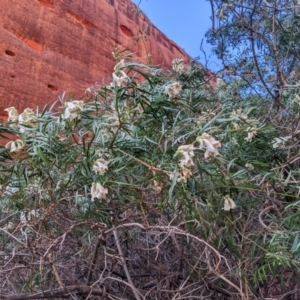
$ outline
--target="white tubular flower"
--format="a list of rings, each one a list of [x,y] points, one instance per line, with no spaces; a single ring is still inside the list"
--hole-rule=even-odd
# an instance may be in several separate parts
[[[179,82],[175,82],[165,87],[165,93],[168,94],[169,98],[175,98],[180,95],[181,90],[182,92],[182,87]]]
[[[284,147],[285,146],[285,142],[289,140],[291,137],[292,136],[289,136],[285,137],[275,138],[272,143],[273,144],[273,148],[275,149]]]
[[[184,167],[181,168],[182,176],[177,179],[177,181],[180,181],[178,182],[182,181],[186,182],[188,178],[189,179],[192,175],[192,171],[188,168]]]
[[[176,73],[181,74],[185,71],[184,70],[183,59],[181,58],[175,58],[172,62],[172,68]]]
[[[236,131],[238,131],[240,128],[239,124],[237,123],[233,123],[233,126]]]
[[[173,173],[169,174],[170,181],[171,180],[173,180],[176,175],[177,177],[177,182],[187,182],[187,178],[188,179],[192,176],[192,172],[189,168],[185,167],[181,167],[181,173],[177,172],[179,171],[174,171]]]
[[[235,202],[231,199],[229,195],[226,195],[224,198],[224,210],[226,211],[230,211],[232,209],[236,208],[236,206]]]
[[[92,185],[91,189],[91,193],[92,199],[90,200],[94,201],[94,198],[103,199],[107,198],[106,197],[107,192],[108,194],[108,189],[103,187],[100,183],[97,183],[93,182]]]
[[[10,152],[17,152],[21,151],[24,147],[25,146],[23,141],[19,139],[16,139],[18,140],[8,142],[5,146],[5,148],[10,150]]]
[[[108,165],[107,167],[108,162],[106,160],[102,159],[98,159],[98,161],[97,159],[93,166],[93,170],[94,172],[99,174],[102,175],[108,170]]]
[[[114,70],[116,72],[117,72],[121,69],[125,67],[124,59],[121,59],[120,62],[115,65]]]
[[[293,101],[294,102],[299,105],[300,105],[300,96],[298,95],[296,95]]]
[[[162,191],[162,186],[155,180],[154,179],[153,183],[154,184],[149,186],[154,192],[158,194],[159,193]]]
[[[185,166],[190,167],[188,166],[193,166],[194,164],[192,157],[194,157],[194,151],[195,147],[191,144],[189,145],[183,145],[178,148],[177,152],[181,157],[179,165],[182,167]]]
[[[80,118],[80,114],[83,110],[84,102],[81,100],[76,100],[68,102],[67,101],[64,105],[65,107],[65,111],[63,117],[65,119],[73,120],[77,118]]]
[[[36,124],[36,115],[32,109],[28,108],[26,108],[23,112],[23,113],[18,116],[18,120],[20,124],[32,126],[35,126]]]
[[[194,152],[192,151],[196,148],[192,145],[194,144],[191,144],[187,145],[183,145],[179,146],[178,151],[182,151],[186,152],[191,156],[193,157],[194,156]]]
[[[230,116],[231,118],[233,117],[237,117],[239,119],[248,119],[247,115],[246,115],[242,113],[242,109],[240,108],[236,110],[233,110],[233,111]]]
[[[182,152],[181,154],[182,156],[180,160],[179,164],[181,167],[185,166],[189,167],[194,165],[194,163],[192,158],[193,157],[189,155],[188,152]]]
[[[91,87],[88,87],[85,91],[85,93],[92,93],[92,91]]]
[[[120,87],[127,84],[128,83],[130,79],[127,74],[123,71],[121,69],[120,73],[123,74],[120,77],[115,74],[117,73],[112,73],[113,81],[110,85],[113,87],[117,87],[116,86]]]
[[[257,131],[255,130],[251,130],[253,131],[248,132],[248,134],[246,138],[245,139],[246,141],[251,142],[253,138],[257,135]]]
[[[33,110],[29,108],[27,108],[18,116],[18,120],[20,125],[24,125],[30,127],[36,127],[37,125],[37,117]],[[26,127],[21,127],[20,130],[21,133],[23,133],[26,131]]]
[[[41,214],[36,210],[32,210],[30,211],[21,211],[20,214],[20,220],[22,224],[26,224],[34,218],[40,218],[41,216]]]
[[[245,166],[248,170],[254,170],[254,166],[250,163],[246,163]]]
[[[8,121],[15,122],[19,121],[18,120],[19,115],[18,112],[16,108],[12,106],[13,107],[10,107],[3,110],[8,112]]]
[[[204,146],[206,147],[205,158],[206,159],[207,159],[211,156],[215,156],[219,155],[218,148],[221,147],[221,143],[219,141],[215,140],[215,138],[210,135],[206,133],[205,133],[198,137],[197,140],[200,144],[200,149],[204,147]]]

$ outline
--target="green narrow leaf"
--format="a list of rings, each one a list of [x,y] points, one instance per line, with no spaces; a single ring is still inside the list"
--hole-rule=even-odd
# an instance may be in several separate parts
[[[49,161],[43,152],[40,147],[36,147],[35,150],[35,151],[39,157],[43,160],[48,167],[49,167],[50,162]]]
[[[290,171],[287,178],[286,179],[284,183],[284,186],[287,186],[288,183],[292,174],[292,172]]]
[[[172,200],[172,196],[173,194],[174,188],[177,182],[177,178],[178,176],[176,172],[173,177],[172,184],[169,190],[169,199]]]
[[[292,245],[291,250],[292,253],[296,252],[296,251],[299,247],[300,246],[299,241],[299,233],[297,233],[295,237]]]

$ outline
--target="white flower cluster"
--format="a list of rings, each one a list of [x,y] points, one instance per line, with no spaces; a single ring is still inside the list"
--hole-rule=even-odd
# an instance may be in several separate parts
[[[91,189],[91,193],[92,199],[90,200],[94,201],[94,198],[103,199],[105,199],[107,194],[108,194],[108,189],[103,187],[100,183],[97,183],[93,182],[92,185]]]
[[[121,59],[119,63],[116,64],[114,68],[114,72],[118,73],[120,70],[121,69],[125,67],[125,64],[124,59]]]
[[[177,181],[180,182],[182,181],[185,182],[193,175],[192,170],[189,168],[194,166],[193,158],[195,155],[193,150],[197,149],[193,144],[183,145],[178,148],[176,155],[180,157],[179,163],[180,171],[175,171],[169,175],[172,181],[176,175],[177,177]],[[207,148],[203,158],[207,159],[212,156],[216,156],[219,155],[218,148],[221,147],[221,143],[214,138],[210,134],[205,133],[196,139],[196,142],[199,142],[199,149]]]
[[[31,108],[27,108],[23,111],[24,112],[20,114],[18,118],[19,119],[19,123],[24,125],[31,126],[35,126],[37,120],[36,115]]]
[[[20,214],[20,220],[22,224],[27,224],[29,220],[30,221],[35,218],[39,218],[41,217],[41,213],[36,210],[33,210],[29,211],[21,211]]]
[[[18,119],[19,115],[17,109],[14,107],[10,107],[3,110],[8,112],[8,121],[13,122],[18,122]]]
[[[181,74],[184,72],[184,68],[185,68],[183,63],[183,59],[181,58],[175,58],[172,62],[172,68],[176,73]]]
[[[251,142],[252,140],[257,134],[256,128],[248,128],[248,133],[246,138],[245,139],[246,141]]]
[[[94,172],[99,174],[102,175],[108,170],[108,165],[107,167],[108,162],[106,160],[102,159],[97,159],[99,160],[96,160],[93,166],[93,170]]]
[[[170,175],[170,178],[172,181],[176,173],[177,175],[177,181],[179,182],[184,181],[182,182],[187,182],[187,178],[188,180],[192,175],[192,171],[188,168],[194,166],[193,158],[194,156],[194,151],[195,147],[191,144],[189,145],[183,145],[179,147],[176,153],[180,158],[179,164],[181,173],[175,172]]]
[[[230,211],[232,209],[236,208],[236,206],[235,202],[231,199],[229,195],[226,195],[224,198],[224,210],[226,211]]]
[[[175,82],[171,84],[170,84],[165,87],[165,93],[168,94],[169,98],[175,98],[179,96],[182,90],[182,87],[179,82]]]
[[[237,131],[242,130],[247,132],[247,137],[244,139],[248,142],[252,142],[252,140],[256,137],[257,133],[257,129],[256,126],[258,121],[255,119],[250,119],[249,120],[248,115],[252,109],[251,107],[247,112],[246,110],[245,114],[240,107],[239,109],[233,111],[230,116],[231,120],[233,120],[236,122],[232,122],[233,128]],[[248,124],[251,124],[251,126],[245,129],[239,123],[240,120],[247,121]]]
[[[282,148],[284,147],[286,142],[290,139],[291,139],[291,136],[285,136],[287,137],[282,137],[276,138],[274,139],[272,145],[273,143],[273,148],[275,149]]]
[[[17,123],[20,125],[24,125],[30,127],[35,127],[37,124],[37,119],[36,115],[32,109],[28,108],[26,108],[20,115],[15,107],[10,107],[3,110],[8,112],[8,121]],[[25,128],[20,128],[20,130],[23,134],[25,132]]]
[[[299,105],[300,105],[300,96],[297,94],[294,99],[293,102],[294,102]]]
[[[24,147],[25,145],[23,141],[19,139],[14,140],[16,141],[11,141],[6,144],[5,147],[7,149],[11,151],[9,152],[17,152],[21,151]]]
[[[250,163],[246,163],[245,166],[248,170],[254,170],[254,166]]]
[[[233,127],[236,131],[240,130],[241,127],[240,127],[239,123],[238,123],[240,119],[245,120],[249,119],[248,118],[248,116],[246,114],[242,113],[242,109],[240,108],[236,110],[233,110],[232,114],[231,112],[230,118],[232,118],[237,122],[234,122],[232,123]]]
[[[120,70],[121,75],[120,77],[115,74],[116,73],[112,73],[113,81],[111,84],[112,87],[117,87],[115,86],[119,87],[123,86],[127,84],[130,78],[128,76],[125,72],[121,70],[121,72]]]
[[[103,199],[105,199],[107,194],[108,194],[108,189],[102,186],[101,183],[97,182],[98,183],[93,182],[92,184],[91,191],[92,201],[94,201],[94,198]],[[108,162],[106,160],[102,159],[97,159],[94,164],[93,167],[93,171],[101,175],[105,174],[105,173],[108,169],[108,165],[107,167]]]
[[[170,174],[169,177],[172,181],[174,178],[174,176],[177,176],[177,182],[187,182],[187,178],[188,179],[192,176],[192,172],[189,168],[185,167],[181,167],[180,171],[182,172],[180,172],[176,171]]]
[[[194,148],[193,144],[189,144],[191,145],[183,145],[178,148],[177,152],[181,157],[179,165],[182,167],[186,166],[189,167],[194,165],[193,159],[194,155],[194,151],[195,147]]]
[[[73,100],[75,101],[71,101],[64,103],[65,110],[63,116],[64,120],[65,119],[71,120],[80,119],[80,114],[83,110],[84,102],[81,100]]]
[[[116,64],[114,68],[114,72],[112,74],[113,80],[110,85],[112,88],[119,87],[126,85],[129,81],[130,79],[128,75],[122,70],[121,69],[125,67],[124,59],[123,59],[118,63]],[[119,73],[121,74],[119,77]]]
[[[212,156],[217,157],[215,156],[219,155],[218,148],[222,147],[221,146],[221,143],[215,139],[215,138],[210,135],[206,133],[203,133],[202,135],[197,138],[197,140],[200,144],[200,149],[206,148],[206,151],[204,155],[204,158],[207,159]]]
[[[243,113],[241,108],[240,108],[236,110],[233,110],[233,111],[230,116],[231,118],[234,117],[238,117],[238,119],[242,119],[244,120],[248,119],[248,116],[247,115]]]

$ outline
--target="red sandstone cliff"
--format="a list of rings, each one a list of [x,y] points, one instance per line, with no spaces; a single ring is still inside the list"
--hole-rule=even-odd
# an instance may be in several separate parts
[[[41,108],[47,103],[55,101],[64,91],[73,92],[78,96],[82,95],[85,89],[95,83],[110,82],[110,77],[115,63],[111,53],[117,45],[131,50],[135,56],[145,58],[148,51],[152,56],[152,63],[168,67],[174,57],[183,57],[187,62],[190,58],[185,52],[156,28],[148,19],[133,12],[137,8],[131,0],[1,0],[0,13],[0,100],[0,115],[3,115],[3,108],[14,106],[19,110],[29,107],[39,106]],[[135,41],[142,29],[148,23],[148,27],[144,43]]]

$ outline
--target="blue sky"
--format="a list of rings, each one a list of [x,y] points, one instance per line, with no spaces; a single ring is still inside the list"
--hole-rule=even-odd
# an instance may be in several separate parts
[[[205,64],[204,56],[200,49],[201,42],[203,38],[203,48],[209,57],[211,46],[205,42],[205,33],[210,28],[211,24],[210,18],[211,14],[211,9],[209,1],[205,0],[131,0],[135,3],[139,5],[140,8],[156,27],[157,27],[167,36],[175,42],[187,52],[191,57],[200,57],[200,62]],[[210,58],[208,66],[210,69],[214,70],[218,69],[215,58]]]

